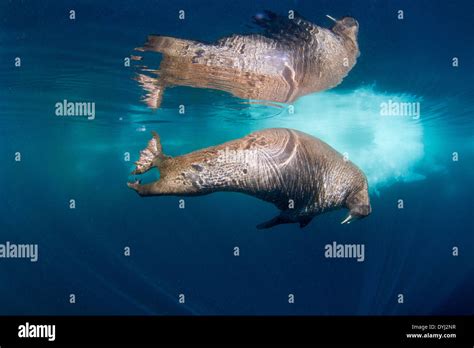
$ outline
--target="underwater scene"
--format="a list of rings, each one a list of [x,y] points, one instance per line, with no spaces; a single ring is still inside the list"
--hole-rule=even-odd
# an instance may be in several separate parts
[[[46,1],[0,1],[0,280],[0,315],[474,315],[474,232],[473,213],[474,141],[473,34],[473,1],[287,0],[242,0]]]

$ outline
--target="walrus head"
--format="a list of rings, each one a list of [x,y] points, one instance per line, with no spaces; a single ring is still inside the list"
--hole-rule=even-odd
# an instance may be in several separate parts
[[[337,20],[330,16],[327,17],[331,19],[336,23],[332,26],[332,31],[340,35],[348,38],[353,41],[354,44],[357,44],[357,38],[359,26],[358,22],[354,18],[346,16],[341,18]]]
[[[349,208],[349,213],[345,219],[340,224],[347,224],[351,222],[365,217],[369,215],[372,211],[368,192],[368,188],[366,180],[365,181],[361,188],[350,193],[346,200],[345,204],[348,210]]]

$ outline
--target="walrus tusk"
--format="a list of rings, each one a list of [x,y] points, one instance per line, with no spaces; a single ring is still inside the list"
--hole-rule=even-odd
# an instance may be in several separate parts
[[[342,224],[349,224],[354,218],[350,213],[341,223]]]
[[[336,22],[337,20],[333,17],[329,15],[326,15],[326,17],[327,17],[333,21]]]

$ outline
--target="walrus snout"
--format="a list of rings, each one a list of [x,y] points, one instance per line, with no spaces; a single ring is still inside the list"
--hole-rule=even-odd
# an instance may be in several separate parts
[[[366,178],[364,176],[364,184],[362,189],[353,194],[349,195],[346,201],[346,206],[349,210],[349,214],[340,224],[347,224],[355,220],[361,219],[371,214],[372,210],[370,203]]]
[[[358,33],[359,25],[357,21],[353,17],[345,16],[340,19],[336,20],[336,21],[332,29],[335,32],[341,35],[343,35],[349,38],[354,42],[356,42]]]
[[[341,223],[342,224],[348,224],[352,222],[352,221],[359,220],[368,216],[371,212],[371,206],[369,205],[359,205],[361,206],[357,206],[350,210],[349,214],[347,216]]]

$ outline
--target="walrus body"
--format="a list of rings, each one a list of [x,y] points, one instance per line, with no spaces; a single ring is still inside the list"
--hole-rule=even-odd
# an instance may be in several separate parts
[[[241,192],[274,204],[282,212],[273,219],[256,227],[267,228],[284,223],[299,223],[301,227],[306,226],[314,216],[333,209],[344,208],[349,209],[349,216],[341,223],[347,223],[355,219],[367,216],[371,212],[367,181],[363,173],[353,164],[324,142],[307,134],[292,129],[275,128],[255,132],[242,138],[173,158],[163,154],[159,136],[155,133],[137,162],[133,174],[141,174],[156,166],[160,172],[160,179],[155,182],[141,185],[139,181],[127,185],[143,196],[167,195],[190,196],[203,195],[220,191]]]
[[[136,50],[159,52],[163,54],[159,70],[144,69],[148,74],[139,74],[137,79],[149,93],[145,99],[150,107],[156,108],[160,106],[165,88],[175,86],[186,86],[215,89],[228,92],[240,98],[278,102],[291,102],[302,95],[331,88],[339,84],[355,64],[359,53],[357,40],[358,24],[353,18],[347,17],[337,20],[331,29],[322,28],[310,22],[298,17],[291,19],[267,12],[267,16],[255,17],[255,22],[265,29],[264,34],[236,35],[222,38],[212,45],[195,41],[163,36],[150,35],[145,45]],[[154,73],[156,77],[149,76]]]

